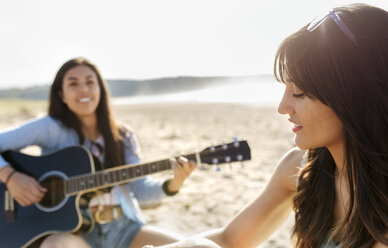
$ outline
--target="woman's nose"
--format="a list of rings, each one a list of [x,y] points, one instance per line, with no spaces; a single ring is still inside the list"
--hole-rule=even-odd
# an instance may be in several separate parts
[[[281,114],[291,114],[293,112],[292,99],[290,99],[290,95],[289,97],[286,91],[285,92],[281,100],[281,101],[278,106],[278,112]]]
[[[81,83],[79,89],[81,91],[87,91],[88,89],[87,85],[85,84],[87,83]]]

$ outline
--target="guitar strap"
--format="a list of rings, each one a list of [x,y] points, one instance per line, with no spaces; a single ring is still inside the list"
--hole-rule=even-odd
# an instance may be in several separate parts
[[[5,197],[4,202],[5,206],[4,206],[6,222],[11,223],[15,221],[15,206],[13,197],[11,195],[8,190],[6,190],[4,196]]]

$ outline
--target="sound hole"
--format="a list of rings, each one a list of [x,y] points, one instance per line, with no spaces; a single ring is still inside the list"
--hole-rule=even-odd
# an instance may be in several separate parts
[[[40,183],[42,186],[48,190],[43,198],[40,203],[41,206],[46,207],[48,208],[57,206],[64,198],[64,183],[62,178],[58,176],[53,176],[46,178],[42,181]]]

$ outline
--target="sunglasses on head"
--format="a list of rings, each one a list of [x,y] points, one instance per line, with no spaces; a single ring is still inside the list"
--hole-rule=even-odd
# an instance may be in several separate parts
[[[315,30],[317,28],[326,20],[330,17],[333,21],[334,20],[337,25],[346,36],[356,44],[357,44],[356,41],[355,37],[348,27],[347,26],[342,20],[338,14],[335,10],[331,10],[329,13],[322,16],[320,16],[313,20],[307,28],[307,30],[311,32]]]

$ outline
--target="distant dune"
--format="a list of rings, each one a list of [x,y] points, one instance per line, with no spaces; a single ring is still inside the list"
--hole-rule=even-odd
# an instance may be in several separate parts
[[[257,81],[259,82],[268,81],[273,81],[274,79],[272,75],[254,75],[252,76],[245,76],[225,77],[221,76],[217,77],[192,77],[186,76],[162,78],[145,80],[129,80],[123,79],[107,80],[108,85],[110,92],[113,97],[138,96],[157,95],[183,92],[197,90],[209,87],[220,86],[227,84],[234,84]],[[13,88],[0,90],[0,98],[16,98],[23,99],[44,100],[48,99],[50,85],[26,88]]]

